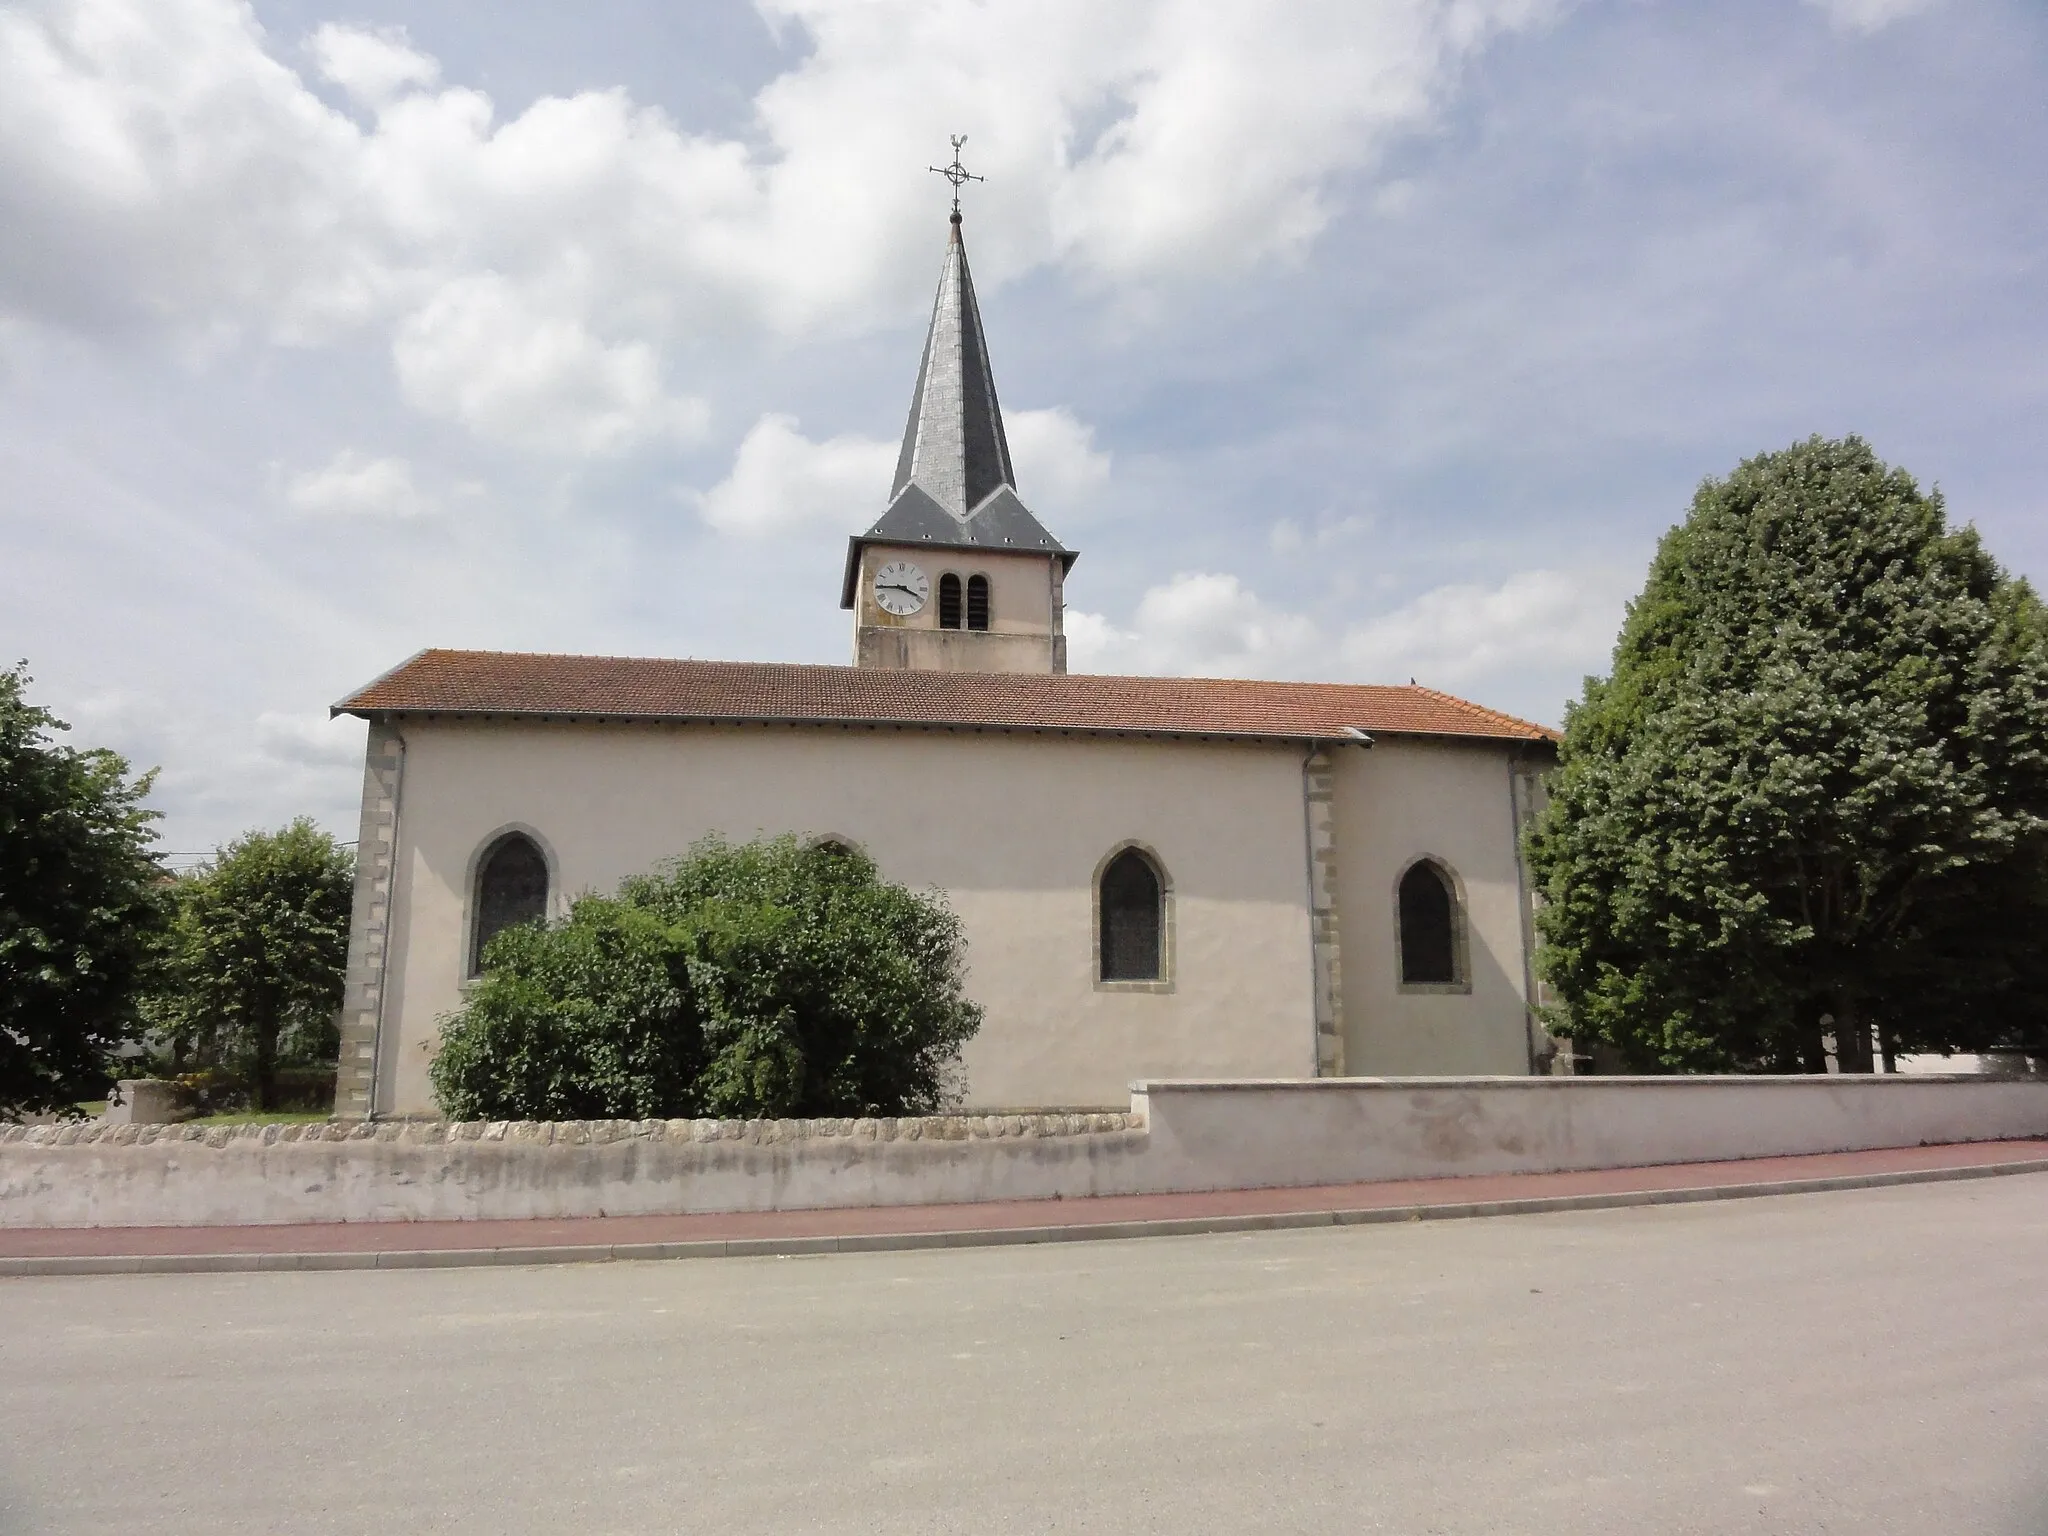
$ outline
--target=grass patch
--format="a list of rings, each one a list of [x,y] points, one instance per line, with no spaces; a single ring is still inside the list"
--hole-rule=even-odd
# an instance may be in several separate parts
[[[318,1123],[327,1121],[331,1115],[324,1111],[261,1112],[253,1111],[234,1111],[192,1118],[180,1123],[199,1126],[217,1126]]]

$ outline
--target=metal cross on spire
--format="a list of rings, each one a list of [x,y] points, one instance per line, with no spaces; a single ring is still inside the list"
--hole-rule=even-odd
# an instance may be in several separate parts
[[[946,177],[953,187],[951,220],[957,225],[961,220],[961,210],[959,192],[962,185],[967,181],[983,182],[987,178],[967,172],[960,159],[960,150],[966,141],[966,135],[951,135],[950,140],[954,152],[951,164],[946,167],[927,167],[931,171]]]

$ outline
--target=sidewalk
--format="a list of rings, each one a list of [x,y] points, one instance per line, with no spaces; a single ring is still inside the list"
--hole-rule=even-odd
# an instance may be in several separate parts
[[[1607,1208],[1859,1188],[2048,1171],[2048,1140],[2028,1140],[1565,1173],[1485,1176],[1278,1189],[1103,1197],[1069,1200],[698,1215],[599,1217],[561,1220],[268,1225],[260,1226],[0,1229],[0,1275],[426,1267],[840,1252],[1119,1238]]]

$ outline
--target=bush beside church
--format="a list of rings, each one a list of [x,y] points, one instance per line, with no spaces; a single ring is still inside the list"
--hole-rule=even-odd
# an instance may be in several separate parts
[[[627,881],[615,896],[584,895],[556,924],[513,926],[491,940],[465,1006],[445,1018],[431,1076],[438,1106],[452,1120],[566,1120],[868,1116],[930,1113],[952,1097],[962,1047],[980,1025],[981,1011],[964,993],[964,952],[959,922],[940,898],[882,880],[866,855],[836,844],[804,845],[788,836],[740,846],[709,839],[650,875]]]

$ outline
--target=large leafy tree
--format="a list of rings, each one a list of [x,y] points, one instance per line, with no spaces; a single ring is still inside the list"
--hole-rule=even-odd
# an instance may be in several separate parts
[[[274,832],[249,832],[226,845],[209,864],[178,880],[176,913],[150,1014],[156,1030],[180,1057],[219,1063],[247,1080],[261,1109],[276,1107],[278,1068],[287,1059],[310,1058],[332,1048],[332,1019],[341,1004],[354,876],[353,855],[303,817]]]
[[[529,1119],[892,1114],[936,1109],[946,1098],[962,1045],[978,1029],[982,1011],[964,995],[962,935],[958,919],[937,899],[882,880],[865,855],[836,845],[806,846],[788,837],[740,845],[710,839],[653,874],[626,882],[616,897],[584,896],[559,924],[511,928],[490,942],[483,975],[462,1009],[445,1020],[431,1078],[442,1110],[455,1118]]]
[[[26,699],[27,671],[20,665],[0,674],[0,1118],[66,1109],[78,1099],[104,1090],[114,1049],[135,1035],[137,997],[166,908],[159,889],[166,875],[152,854],[156,813],[143,806],[151,776],[130,777],[128,765],[110,750],[73,748],[52,738],[69,727]]]
[[[1610,678],[1591,680],[1569,716],[1551,800],[1529,843],[1544,894],[1542,966],[1574,1034],[1612,1043],[1639,1066],[1687,1070],[1817,1070],[1830,1032],[1847,1068],[1869,1070],[1874,1030],[1886,1049],[1965,1049],[2048,1038],[2048,617],[2031,588],[2001,571],[1970,528],[1949,528],[1941,501],[1855,439],[1805,441],[1702,484],[1686,521],[1666,535],[1621,633]]]

